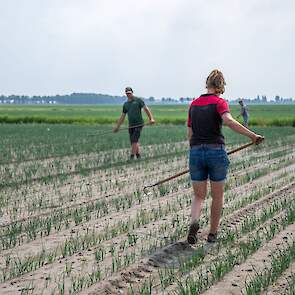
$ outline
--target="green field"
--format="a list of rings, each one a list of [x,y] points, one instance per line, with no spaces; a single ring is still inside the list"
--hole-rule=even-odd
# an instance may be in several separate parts
[[[193,295],[204,292],[224,289],[224,294],[294,294],[295,276],[295,181],[295,147],[294,127],[252,127],[256,132],[265,136],[265,142],[230,155],[230,169],[225,185],[224,205],[218,239],[214,246],[205,241],[209,230],[211,198],[206,198],[200,222],[199,241],[193,247],[186,243],[192,197],[192,190],[188,173],[145,192],[144,187],[188,169],[188,145],[185,125],[161,124],[144,127],[140,138],[142,159],[130,160],[130,146],[127,129],[112,134],[112,125],[78,124],[0,124],[0,289],[6,294],[173,294]],[[227,152],[250,140],[224,127]]]
[[[51,106],[29,105],[2,105],[0,108],[0,122],[5,123],[63,123],[67,124],[74,123],[99,124],[112,124],[116,122],[121,112],[122,106],[118,105],[82,106],[57,105]],[[255,126],[295,126],[295,105],[248,105],[250,116],[250,125]],[[157,122],[165,124],[186,124],[188,105],[151,105],[150,107]],[[233,116],[236,117],[239,112],[239,105],[231,105],[230,108]]]
[[[0,130],[1,137],[0,142],[0,163],[26,161],[32,159],[41,159],[89,153],[95,153],[109,150],[110,146],[114,150],[130,147],[128,131],[124,130],[113,134],[111,125],[102,125],[76,124],[72,125],[66,124],[0,124]],[[183,125],[166,124],[164,125],[154,125],[144,127],[140,141],[143,146],[165,144],[187,141],[187,128]],[[294,127],[266,127],[254,126],[251,130],[270,138],[282,138],[294,134]],[[223,131],[227,145],[247,143],[247,138],[236,133],[224,126]]]

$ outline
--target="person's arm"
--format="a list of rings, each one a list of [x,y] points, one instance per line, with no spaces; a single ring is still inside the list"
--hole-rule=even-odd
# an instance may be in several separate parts
[[[187,136],[189,143],[189,145],[193,134],[193,133],[191,125],[191,104],[188,111],[187,127]]]
[[[230,113],[227,112],[222,115],[222,117],[223,123],[233,130],[234,131],[250,138],[255,144],[259,144],[260,143],[264,140],[264,137],[255,133],[250,130],[246,128],[233,118]]]
[[[149,119],[149,123],[152,124],[156,123],[155,122],[155,121],[149,108],[145,105],[144,104],[143,108]]]
[[[187,137],[189,142],[190,142],[192,135],[192,129],[193,128],[189,127],[187,129]]]
[[[121,125],[124,121],[126,114],[124,113],[122,113],[119,119],[118,119],[116,127],[112,130],[115,132],[117,132],[119,129]]]

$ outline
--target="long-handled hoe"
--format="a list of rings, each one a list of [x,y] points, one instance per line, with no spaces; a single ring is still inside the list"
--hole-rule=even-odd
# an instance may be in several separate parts
[[[118,131],[127,130],[132,129],[130,128],[135,128],[147,126],[152,125],[148,123],[144,123],[146,124],[141,124],[127,127],[118,129]],[[87,134],[89,136],[100,136],[112,133],[115,131],[111,130],[108,130],[110,131],[102,132],[95,132]]]
[[[189,169],[187,169],[183,171],[172,176],[157,182],[158,183],[151,184],[153,185],[148,185],[143,188],[144,193],[147,194],[147,189],[154,187],[167,182],[178,177],[188,173],[189,171]],[[234,149],[228,152],[227,151],[227,155],[230,155],[246,148],[254,144],[254,142],[251,142]]]

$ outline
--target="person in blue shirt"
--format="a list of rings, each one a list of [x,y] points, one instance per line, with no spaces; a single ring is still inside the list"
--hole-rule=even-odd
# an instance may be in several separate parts
[[[241,115],[243,118],[243,125],[246,127],[248,127],[249,119],[249,114],[248,109],[243,100],[241,99],[239,99],[239,103],[241,107],[240,113],[237,118],[239,118]]]

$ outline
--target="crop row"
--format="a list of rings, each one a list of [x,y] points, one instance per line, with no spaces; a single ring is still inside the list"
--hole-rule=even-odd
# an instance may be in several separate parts
[[[40,191],[33,190],[40,195],[37,200],[33,199],[29,187],[27,190],[26,187],[16,190],[17,194],[15,197],[18,201],[13,203],[14,211],[8,213],[12,216],[18,213],[18,209],[22,202],[19,202],[20,198],[25,200],[30,198],[31,206],[27,205],[29,211],[39,210],[45,207],[54,208],[58,204],[52,204],[53,200],[52,195],[53,194],[58,196],[58,200],[66,202],[71,201],[76,197],[78,192],[79,199],[81,199],[81,195],[85,192],[85,196],[89,199],[91,193],[94,194],[92,187],[95,187],[96,192],[108,192],[116,187],[116,189],[122,189],[122,185],[128,185],[128,182],[123,184],[117,181],[113,181],[109,182],[104,180],[101,176],[92,176],[97,179],[94,182],[92,178],[83,179],[83,178],[79,181],[75,181],[68,191],[69,197],[65,199],[65,194],[60,192],[57,185],[53,185],[54,191],[50,190],[42,188],[41,187]],[[253,159],[248,159],[248,164],[245,164],[246,160],[240,161],[240,165],[238,162],[234,162],[234,165],[232,169],[232,172],[240,168],[244,169],[249,166],[250,161],[253,165],[253,161],[258,162],[256,163],[263,162],[266,156],[262,154],[261,158],[254,157]],[[4,194],[4,190],[0,198],[0,201],[2,209],[7,205],[9,200],[13,200],[14,193],[9,189]],[[277,151],[272,153],[268,153],[268,157],[274,159],[278,157],[284,153],[284,151]],[[137,169],[141,170],[145,169],[145,165],[140,164]],[[147,167],[150,171],[155,169],[152,164]],[[60,190],[62,189],[64,192],[64,185],[61,185]],[[48,201],[44,198],[48,193]],[[117,173],[115,178],[115,174],[113,179],[118,179]],[[4,197],[9,195],[9,199]],[[173,161],[177,161],[178,157]],[[85,183],[85,179],[88,182]],[[288,151],[286,149],[285,153]]]
[[[113,271],[117,270],[119,268],[127,265],[133,261],[132,257],[134,257],[134,254],[130,253],[125,253],[125,256],[124,256],[120,258],[113,258],[112,267]],[[176,240],[181,236],[183,236],[186,230],[186,225],[187,223],[181,225],[177,224],[177,230],[175,229],[177,234],[179,235],[173,238],[173,235],[171,235],[171,240]],[[95,252],[96,259],[100,260],[98,261],[103,261],[102,257],[106,254],[107,251],[99,248],[100,249]],[[131,244],[135,242],[136,244],[136,238],[129,236],[130,245]],[[86,240],[84,240],[83,245],[83,249],[79,249],[81,250],[86,249],[92,245],[86,244],[85,245]],[[165,226],[167,231],[167,227],[169,233],[169,224]],[[27,268],[30,261],[26,263],[28,264],[24,264]],[[116,254],[116,250],[113,249],[112,252]],[[46,264],[51,262],[50,260],[46,262],[44,263]],[[69,247],[66,251],[71,251]],[[67,254],[72,255],[72,251]],[[207,223],[208,221],[208,216],[206,221]],[[275,207],[279,209],[279,206]],[[272,210],[268,211],[272,213]],[[170,225],[171,227],[171,222]],[[162,246],[164,245],[159,245]],[[11,263],[10,261],[9,264]]]
[[[31,195],[25,206],[20,202],[22,194],[25,197],[24,201],[28,198],[28,194],[27,190],[20,191],[17,195],[17,203],[15,200],[10,210],[6,201],[2,198],[2,215],[6,210],[6,214],[9,214],[10,218],[23,215],[22,210],[25,209],[28,211],[28,215],[32,216],[32,213],[44,209],[48,209],[61,207],[60,210],[68,211],[68,208],[62,208],[61,205],[65,203],[72,202],[76,198],[80,199],[80,204],[87,209],[87,214],[92,211],[87,207],[94,208],[94,203],[105,203],[99,198],[93,198],[96,194],[98,195],[104,193],[115,193],[119,190],[125,195],[123,188],[130,190],[128,186],[130,182],[123,182],[122,185],[116,181],[109,182],[109,186],[99,186],[100,181],[97,182],[93,181],[89,183],[82,182],[79,187],[78,185],[76,191],[72,186],[65,194],[65,188],[61,186],[59,191],[57,188],[53,191],[58,195],[56,197],[52,196],[52,192],[44,193],[40,192],[38,197],[34,197]],[[285,151],[280,151],[278,152],[274,152],[275,154],[273,159],[267,163],[264,160],[265,156],[263,154],[261,158],[254,159],[259,163],[264,162],[261,166],[267,166],[272,163],[276,162],[276,158],[283,155]],[[243,159],[240,161],[236,161],[231,168],[231,173],[235,174],[238,169],[242,169],[244,175],[247,170]],[[117,208],[124,209],[131,205],[126,206],[126,202],[122,201],[122,197],[118,196],[118,200],[112,198],[111,203]],[[74,216],[81,215],[76,212],[85,210],[78,207],[79,203],[75,206],[70,205],[70,209],[74,212]],[[139,199],[143,197],[136,188],[135,191],[131,193],[131,197],[127,195],[127,200],[129,204],[131,199],[134,193]],[[170,184],[170,190],[178,190],[177,186],[181,184],[178,180],[171,188]],[[284,163],[292,159],[294,154],[291,154],[284,158]],[[165,194],[165,186],[159,186],[160,190]],[[55,216],[57,213],[53,210],[54,219],[57,220]],[[10,200],[14,200],[13,195],[10,194]],[[246,180],[249,180],[250,174],[247,174]],[[116,192],[111,190],[112,187],[116,188]],[[231,182],[227,182],[227,186],[229,186]],[[46,215],[45,212],[40,215]],[[268,157],[272,156],[268,153]],[[237,179],[236,175],[233,179]],[[44,196],[48,195],[48,199]],[[162,169],[163,173],[166,170]],[[57,202],[54,202],[55,198]],[[106,206],[102,206],[103,209]],[[96,208],[99,207],[95,205]],[[254,164],[253,159],[252,162]]]
[[[278,200],[261,211],[259,217],[254,209],[250,216],[244,219],[241,224],[234,228],[234,230],[230,230],[226,227],[225,227],[221,237],[221,242],[223,246],[228,246],[235,242],[235,238],[236,239],[241,236],[241,229],[243,234],[251,231],[258,226],[265,223],[266,221],[285,208],[291,206],[294,202],[294,196],[290,199]],[[176,273],[172,272],[171,269],[166,269],[165,273],[158,273],[161,278],[161,282],[162,288],[165,281],[169,285],[172,279],[171,276],[175,279]],[[183,223],[182,222],[177,224],[176,228],[179,235],[173,240],[171,234],[171,239],[168,243],[175,241],[182,237],[185,234],[187,226],[187,222]],[[191,262],[185,261],[182,263],[181,268],[183,273],[187,272],[183,269],[188,267],[188,263],[195,265],[196,261],[192,258]],[[208,211],[206,211],[206,215],[202,219],[202,223],[207,224],[208,222]],[[121,260],[124,260],[121,258],[116,258],[119,259],[119,265],[122,265]],[[199,251],[201,249],[204,256],[204,249],[199,247]],[[168,274],[168,278],[165,275],[166,270]],[[163,248],[163,245],[159,246]],[[254,224],[254,219],[255,221],[255,227]],[[253,222],[248,222],[251,220]],[[169,230],[166,231],[169,233]]]
[[[59,231],[64,228],[66,229],[73,225],[77,225],[90,220],[100,218],[108,215],[112,212],[117,212],[124,211],[132,207],[136,204],[142,204],[150,201],[150,198],[145,196],[138,192],[133,192],[133,193],[126,195],[125,194],[117,198],[112,198],[107,201],[103,199],[88,203],[84,206],[78,208],[74,208],[55,210],[50,216],[38,216],[35,218],[31,218],[23,222],[15,222],[1,230],[2,249],[7,249],[21,243],[35,239],[39,236],[41,237],[50,235],[52,230]],[[183,180],[180,180],[168,188],[160,186],[158,194],[152,194],[153,198],[162,197],[172,192],[176,193],[181,190],[189,186],[186,179],[184,185],[179,186]],[[269,167],[266,169],[258,169],[249,174],[239,178],[239,182],[234,185],[236,187],[248,182],[251,179],[257,178],[270,172]],[[288,163],[288,159],[272,167],[272,171],[279,169]],[[226,191],[230,188],[229,181],[226,187]],[[237,182],[234,178],[231,180]],[[16,238],[20,235],[20,239]]]
[[[27,181],[33,178],[40,178],[46,175],[69,173],[70,174],[76,171],[81,171],[82,173],[86,173],[97,167],[107,167],[121,161],[123,157],[125,162],[128,158],[128,150],[120,150],[118,151],[113,149],[106,152],[101,152],[96,155],[92,152],[91,156],[77,157],[76,155],[76,159],[59,159],[59,158],[48,161],[43,161],[46,165],[42,167],[39,161],[33,161],[29,163],[20,163],[20,169],[17,169],[18,166],[12,165],[8,165],[0,166],[1,179],[6,180],[15,178],[22,179],[22,181]],[[171,155],[174,153],[187,151],[187,143],[184,144],[176,145],[167,144],[159,145],[154,145],[151,147],[145,147],[145,151],[149,158],[155,157],[158,155],[162,155],[164,150]],[[272,148],[277,144],[272,141]],[[290,138],[288,142],[290,145]]]
[[[230,230],[227,235],[222,237],[223,246],[227,245],[226,250],[219,252],[208,264],[204,265],[204,250],[200,247],[197,248],[194,255],[189,259],[183,261],[180,269],[175,271],[181,274],[175,279],[178,283],[177,294],[199,294],[220,280],[227,273],[232,270],[234,266],[240,264],[245,261],[248,257],[254,253],[267,242],[271,240],[277,234],[295,221],[295,209],[294,205],[287,209],[287,213],[279,218],[272,219],[273,221],[250,234],[248,238],[239,242],[238,235],[234,235]],[[162,281],[171,283],[169,278],[165,278],[162,272]],[[176,276],[170,269],[167,275],[172,276],[175,278]],[[200,268],[192,277],[191,272],[200,266]],[[167,287],[164,283],[163,288]]]
[[[295,241],[294,241],[285,248],[279,249],[271,254],[272,258],[270,266],[265,268],[264,270],[256,273],[250,280],[246,282],[245,290],[245,294],[250,295],[260,294],[264,290],[270,285],[276,281],[279,277],[289,266],[295,259]],[[292,287],[290,284],[290,290]]]

